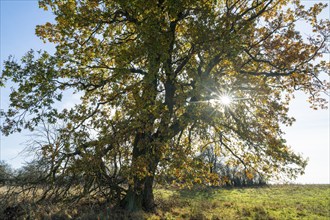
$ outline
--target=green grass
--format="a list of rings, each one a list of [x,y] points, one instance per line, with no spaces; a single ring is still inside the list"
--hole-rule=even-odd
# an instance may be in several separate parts
[[[259,188],[220,189],[194,190],[169,190],[159,189],[155,191],[155,196],[158,203],[158,209],[156,214],[145,215],[147,219],[227,219],[280,219],[319,219],[330,220],[330,185],[281,185]]]
[[[162,219],[173,220],[187,219],[194,220],[202,220],[207,219],[214,220],[225,219],[223,220],[240,219],[256,219],[260,220],[265,219],[272,220],[299,219],[319,219],[330,220],[330,185],[279,185],[275,186],[268,186],[260,188],[235,188],[231,189],[217,188],[199,189],[193,190],[155,189],[155,196],[157,208],[155,213],[146,213],[142,212],[132,213],[127,213],[123,210],[116,209],[112,209],[110,204],[97,205],[95,204],[84,204],[68,206],[68,204],[49,204],[47,203],[38,205],[34,204],[34,212],[30,212],[30,219],[79,219],[83,220],[96,219],[104,220],[115,219],[141,219],[158,220]],[[28,203],[21,204],[24,209],[29,210],[32,206]],[[5,192],[5,188],[0,188],[0,194]],[[20,219],[25,219],[23,215]]]

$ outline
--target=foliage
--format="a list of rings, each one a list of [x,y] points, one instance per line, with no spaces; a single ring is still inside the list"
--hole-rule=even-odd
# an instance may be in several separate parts
[[[59,130],[59,140],[42,146],[44,156],[49,163],[48,176],[49,181],[66,176],[70,178],[87,177],[90,188],[110,197],[114,187],[123,207],[129,210],[141,209],[152,210],[154,206],[152,185],[155,177],[165,171],[172,172],[179,179],[190,179],[189,184],[195,181],[213,184],[217,182],[216,176],[209,173],[208,165],[196,159],[196,151],[213,143],[219,155],[230,158],[227,163],[234,166],[242,164],[247,173],[260,172],[266,177],[284,173],[290,178],[302,174],[307,161],[293,151],[283,141],[280,124],[290,125],[295,120],[288,116],[288,104],[294,90],[301,90],[309,94],[312,107],[327,107],[320,94],[329,88],[328,82],[321,80],[320,74],[329,69],[329,64],[321,58],[329,36],[329,20],[318,20],[317,16],[326,5],[319,3],[306,10],[298,0],[211,1],[207,0],[194,1],[190,0],[173,1],[157,0],[146,1],[98,0],[65,1],[53,0],[40,0],[40,7],[53,12],[56,17],[55,22],[37,26],[36,33],[42,40],[56,44],[56,52],[53,56],[45,52],[29,52],[18,62],[12,58],[5,62],[0,84],[6,86],[11,82],[15,84],[10,95],[10,107],[4,115],[5,119],[2,130],[7,136],[24,128],[34,130],[39,124],[60,122],[66,125]],[[80,103],[71,108],[61,109],[58,105],[66,91],[72,91],[81,95]],[[297,21],[306,21],[315,34],[306,40],[295,28]],[[224,95],[231,96],[232,105],[222,105],[219,98]],[[109,191],[100,190],[107,182]]]
[[[180,173],[179,169],[175,168],[172,170],[162,169],[161,174],[157,176],[156,183],[164,186],[169,185],[174,185],[187,187],[191,188],[192,187],[205,185],[222,186],[232,187],[255,186],[259,186],[266,185],[267,179],[259,172],[257,170],[247,171],[242,164],[236,165],[230,165],[226,162],[229,158],[217,156],[216,150],[212,144],[204,149],[193,158],[194,162],[202,165],[204,169],[202,170],[200,166],[198,171],[195,171],[194,178],[191,176],[186,176],[190,174],[185,168],[185,173]],[[192,168],[198,168],[196,165]]]
[[[220,183],[219,185],[226,186],[233,186],[240,187],[245,186],[262,185],[266,185],[266,180],[258,170],[247,171],[242,164],[234,166],[231,166],[226,162],[227,158],[223,157],[218,157],[216,150],[212,144],[205,149],[201,153],[199,156],[205,164],[209,164],[210,173],[215,173],[219,175],[219,179]]]

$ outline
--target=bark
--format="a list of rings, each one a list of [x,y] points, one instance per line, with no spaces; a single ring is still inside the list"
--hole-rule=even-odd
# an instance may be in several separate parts
[[[142,210],[150,212],[154,210],[155,206],[153,191],[153,184],[155,172],[159,161],[159,158],[157,150],[153,152],[150,148],[152,148],[152,141],[146,134],[142,133],[137,133],[134,144],[132,159],[133,184],[129,186],[128,192],[124,198],[121,202],[121,207],[130,212],[135,211]],[[149,173],[143,177],[137,175],[135,171],[136,167],[136,161],[142,158],[145,162],[147,172]]]
[[[135,190],[130,188],[127,193],[123,200],[121,202],[120,206],[124,209],[130,212],[132,212],[137,211],[142,209],[142,199],[141,195],[137,192],[135,192]]]
[[[155,207],[155,204],[153,192],[153,187],[154,175],[152,176],[148,176],[145,181],[144,186],[144,188],[142,196],[142,207],[143,207],[145,211],[153,211]]]
[[[121,207],[128,211],[132,212],[140,210],[143,210],[149,212],[154,211],[155,207],[154,195],[153,194],[153,190],[154,172],[153,174],[142,179],[142,180],[137,177],[134,178],[134,185],[129,187],[129,189],[125,197],[121,202]]]

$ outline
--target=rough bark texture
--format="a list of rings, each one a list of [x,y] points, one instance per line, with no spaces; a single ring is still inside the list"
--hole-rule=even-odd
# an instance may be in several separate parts
[[[153,192],[153,185],[154,175],[152,176],[148,176],[145,181],[144,186],[144,188],[142,196],[143,196],[142,203],[143,208],[147,211],[153,211],[155,207],[155,204]]]
[[[121,207],[130,212],[135,211],[141,210],[141,209],[145,211],[153,211],[155,207],[155,204],[153,192],[153,187],[154,173],[152,176],[148,176],[141,180],[137,178],[134,178],[134,185],[129,187],[129,189],[125,197],[121,202]]]
[[[155,172],[158,164],[159,158],[157,154],[161,153],[156,151],[155,149],[155,153],[149,153],[153,150],[149,149],[152,148],[152,140],[144,133],[138,133],[135,138],[133,153],[132,158],[132,174],[133,184],[129,186],[128,192],[125,197],[121,203],[121,207],[128,211],[135,211],[143,209],[145,211],[153,211],[155,207],[154,197],[153,192],[153,184]],[[143,164],[148,172],[145,176],[141,176],[136,172],[137,168],[139,169],[141,165],[138,161],[143,161],[142,165]]]

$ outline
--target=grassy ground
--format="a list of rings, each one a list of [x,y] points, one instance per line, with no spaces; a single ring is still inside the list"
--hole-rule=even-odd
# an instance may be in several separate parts
[[[330,220],[330,185],[285,185],[283,186],[275,186],[259,188],[225,189],[191,190],[192,191],[183,190],[179,191],[158,189],[155,193],[156,198],[159,204],[159,208],[157,214],[149,215],[145,218],[154,219],[223,219],[227,220],[234,219],[319,219]]]
[[[330,185],[280,185],[276,186],[268,186],[260,188],[236,188],[234,189],[212,188],[201,190],[187,190],[155,189],[155,198],[158,206],[155,213],[145,213],[141,212],[128,214],[121,210],[111,210],[109,205],[96,206],[92,205],[85,206],[63,207],[57,206],[51,204],[35,207],[35,215],[30,215],[34,219],[113,219],[144,219],[155,220],[159,219],[176,220],[184,219],[197,220],[202,220],[207,219],[214,220],[225,219],[223,220],[240,219],[276,219],[280,220],[285,219],[319,219],[330,220]],[[4,188],[0,189],[0,194],[4,192]],[[23,216],[17,219],[26,219]]]

